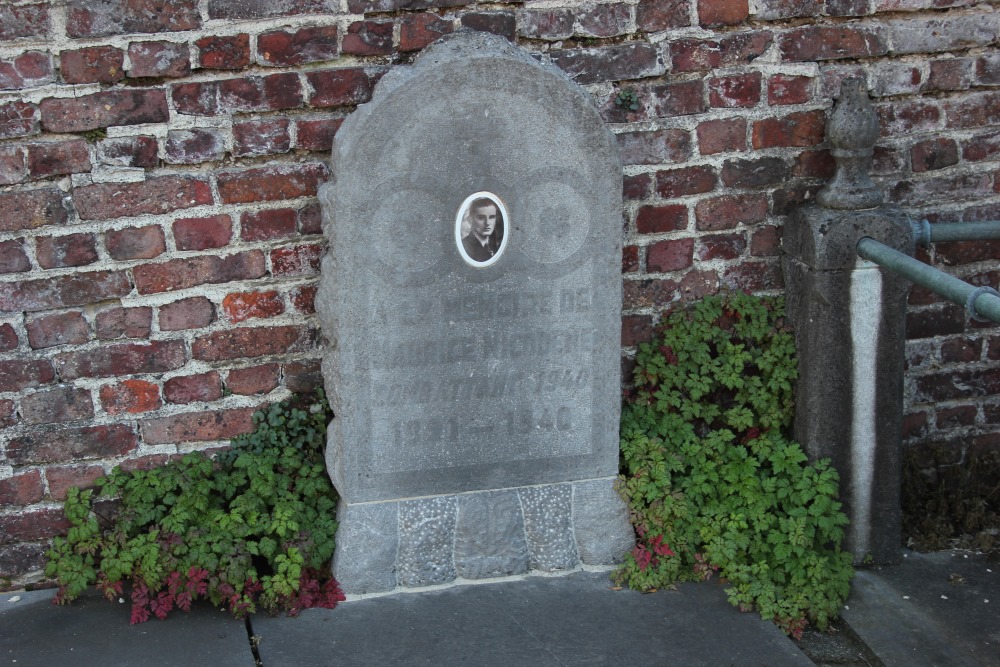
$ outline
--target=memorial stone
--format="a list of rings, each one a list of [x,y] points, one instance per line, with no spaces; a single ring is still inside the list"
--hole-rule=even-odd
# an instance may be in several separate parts
[[[554,571],[619,562],[635,542],[625,506],[613,489],[619,454],[621,273],[621,170],[616,143],[585,92],[562,73],[501,38],[483,33],[455,33],[430,46],[412,66],[395,68],[381,79],[370,103],[360,106],[338,130],[332,156],[333,179],[320,193],[330,250],[323,260],[317,307],[327,345],[322,368],[335,416],[329,431],[327,466],[341,497],[334,574],[348,593],[363,593],[525,573],[530,569]]]

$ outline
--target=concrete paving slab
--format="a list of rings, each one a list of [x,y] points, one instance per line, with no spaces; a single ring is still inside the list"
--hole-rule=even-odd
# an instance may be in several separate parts
[[[668,665],[809,666],[813,664],[777,627],[754,614],[741,614],[726,601],[722,588],[716,583],[684,584],[677,590],[644,594],[628,590],[614,591],[607,572],[580,572],[558,577],[536,576],[517,581],[461,586],[419,593],[402,593],[350,601],[333,610],[306,610],[298,619],[253,617],[254,633],[261,636],[259,651],[265,667],[321,665],[400,665],[532,667],[641,664]]]
[[[857,572],[844,616],[850,626],[886,665],[961,667],[1000,666],[1000,565],[988,562],[985,556],[955,551],[927,553],[908,552],[900,565]]]
[[[190,613],[175,612],[165,621],[153,620],[133,626],[129,624],[131,606],[111,604],[95,593],[89,593],[67,606],[54,606],[51,602],[54,590],[0,594],[0,663],[21,667],[50,667],[63,664],[83,666],[144,666],[211,665],[215,667],[254,667],[254,658],[248,642],[245,624],[225,612],[206,606],[195,606]]]

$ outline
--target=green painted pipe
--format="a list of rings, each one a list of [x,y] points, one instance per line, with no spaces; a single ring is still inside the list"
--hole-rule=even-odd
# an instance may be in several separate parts
[[[918,222],[911,221],[915,241],[921,245],[928,246],[933,243],[955,241],[968,241],[992,239],[1000,239],[1000,221],[965,222],[961,223],[929,223],[926,219]]]
[[[953,302],[965,306],[970,317],[986,319],[1000,324],[1000,296],[994,288],[974,286],[870,238],[861,238],[857,245],[857,252],[859,256],[889,270],[896,272],[915,283],[929,289]]]

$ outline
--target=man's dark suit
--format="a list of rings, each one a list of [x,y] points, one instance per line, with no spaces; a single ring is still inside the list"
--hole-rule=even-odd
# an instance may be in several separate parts
[[[485,262],[492,258],[494,254],[489,242],[484,247],[472,232],[462,240],[466,253],[473,261],[480,262]]]

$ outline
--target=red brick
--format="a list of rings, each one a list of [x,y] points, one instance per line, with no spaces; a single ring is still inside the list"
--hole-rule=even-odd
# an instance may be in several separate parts
[[[986,174],[969,173],[935,178],[928,178],[917,181],[901,181],[889,190],[889,201],[906,206],[923,206],[929,201],[948,201],[979,200],[991,193],[993,189],[990,176]]]
[[[639,248],[636,246],[627,246],[622,249],[622,273],[634,273],[639,271]]]
[[[825,5],[825,9],[828,16],[864,16],[870,13],[868,0],[826,0]]]
[[[1000,259],[1000,239],[991,240],[952,242],[935,246],[936,259],[947,266],[953,266],[983,261]]]
[[[912,147],[910,153],[913,172],[919,172],[941,169],[958,163],[959,159],[957,143],[949,138],[938,138],[925,140],[917,143]]]
[[[290,66],[322,61],[335,60],[339,55],[338,41],[339,31],[335,24],[328,26],[303,28],[294,32],[279,30],[259,34],[257,41],[257,50],[262,64],[281,66]],[[390,45],[391,43],[391,22],[390,24]]]
[[[573,35],[574,17],[572,10],[565,8],[554,8],[552,9],[526,9],[520,12],[520,25],[517,32],[522,36],[533,39],[558,40],[569,38]],[[401,40],[401,51],[403,50]]]
[[[823,9],[822,5],[814,0],[759,0],[756,14],[758,19],[767,20],[775,20],[789,18],[819,16]]]
[[[0,90],[18,90],[47,84],[55,79],[50,54],[38,51],[28,51],[9,61],[0,59]]]
[[[983,341],[978,339],[953,339],[943,342],[941,346],[941,360],[946,363],[967,363],[980,360],[983,345]]]
[[[627,200],[632,200],[634,201],[646,199],[650,196],[652,189],[652,179],[650,174],[646,173],[632,175],[625,175],[623,179],[623,197]]]
[[[308,350],[313,348],[313,332],[305,326],[288,326],[232,328],[197,337],[192,346],[194,358],[203,361],[219,361],[231,359],[250,358]]]
[[[123,68],[124,60],[124,52],[120,49],[110,46],[97,46],[81,49],[61,51],[60,56],[60,71],[65,82],[73,84],[92,83],[116,83],[126,76]]]
[[[317,289],[317,285],[304,285],[293,290],[290,294],[290,300],[294,308],[300,313],[310,315],[315,313],[315,300]]]
[[[334,136],[344,119],[320,119],[318,120],[297,120],[295,124],[297,129],[297,148],[310,151],[329,152],[332,148]]]
[[[6,479],[0,480],[0,505],[7,507],[18,505],[29,505],[40,501],[44,496],[44,488],[42,483],[40,470],[35,469],[18,474]]]
[[[585,5],[576,11],[576,20],[579,26],[579,34],[585,37],[606,38],[621,35],[630,32],[629,25],[631,19],[629,5],[618,3],[591,5]]]
[[[677,163],[686,161],[691,156],[691,144],[689,132],[678,129],[658,129],[660,130],[627,132],[616,135],[623,165]]]
[[[699,201],[695,209],[697,230],[712,231],[733,228],[740,224],[750,225],[765,220],[768,212],[767,198],[763,195],[726,195]]]
[[[138,414],[158,409],[163,405],[160,398],[159,387],[155,384],[144,380],[128,379],[115,384],[110,384],[102,386],[99,391],[100,399],[105,412],[112,415],[127,414]]]
[[[653,100],[656,116],[661,117],[671,117],[696,114],[706,111],[707,107],[704,94],[704,85],[701,79],[691,81],[665,84],[650,88],[650,94]]]
[[[35,387],[53,382],[56,377],[51,363],[47,360],[29,360],[19,359],[17,360],[0,360],[0,392],[19,392],[25,389]]]
[[[693,257],[694,239],[690,238],[660,241],[647,248],[647,271],[652,272],[664,272],[680,270],[691,266]]]
[[[127,343],[107,344],[94,350],[61,353],[55,356],[55,364],[63,380],[71,380],[83,377],[103,377],[144,373],[157,373],[176,369],[184,365],[187,359],[185,344],[179,340],[171,341],[153,341],[146,343]]]
[[[24,147],[16,145],[8,145],[6,146],[0,146],[0,185],[7,185],[21,183],[28,179],[28,172]]]
[[[102,164],[110,166],[146,168],[152,168],[158,166],[158,144],[156,138],[151,136],[137,135],[139,136],[112,138],[101,140],[97,145],[98,161]]]
[[[714,77],[708,80],[709,97],[711,106],[728,108],[737,107],[750,107],[755,106],[759,103],[761,94],[761,75],[758,71],[750,73],[721,77]]]
[[[850,58],[863,58],[884,55],[888,50],[887,41],[882,31],[877,27],[856,27],[850,24],[843,26],[806,26],[794,28],[779,36],[778,43],[784,61],[803,62]]]
[[[249,35],[244,33],[228,36],[220,36],[210,35],[197,40],[195,44],[199,51],[199,63],[201,68],[223,70],[239,70],[248,67],[250,63]]]
[[[328,176],[325,164],[319,163],[303,163],[305,164],[272,166],[233,171],[222,172],[218,174],[218,182],[219,192],[223,202],[228,204],[283,200],[307,196],[316,196],[319,184]]]
[[[141,265],[134,268],[133,273],[137,291],[141,294],[150,294],[178,290],[204,284],[216,284],[262,277],[266,271],[263,253],[255,250],[221,257],[212,255],[170,260],[162,263]]]
[[[298,211],[298,224],[299,232],[304,235],[317,234],[322,234],[322,211],[321,207],[317,202],[306,206]]]
[[[140,421],[144,442],[151,445],[183,442],[190,442],[220,440],[227,440],[253,430],[252,415],[254,408],[243,408],[234,410],[197,412],[144,420]]]
[[[782,228],[777,226],[761,226],[754,229],[750,245],[751,255],[755,257],[767,257],[780,256],[781,252],[781,242]]]
[[[0,232],[7,232],[37,228],[46,225],[61,226],[68,222],[68,213],[63,202],[63,194],[56,188],[39,189],[15,192],[0,192],[0,210],[3,214],[0,218]]]
[[[24,395],[21,400],[20,414],[24,423],[32,425],[83,420],[92,418],[94,414],[93,404],[90,392],[85,389],[63,385],[54,388],[42,390]]]
[[[1000,132],[992,132],[983,134],[977,134],[962,142],[962,158],[968,161],[994,160],[1000,153]]]
[[[202,296],[196,296],[165,304],[159,308],[159,326],[161,331],[172,331],[206,327],[215,320],[215,310],[212,302]]]
[[[955,101],[944,104],[947,117],[947,127],[962,129],[996,124],[1000,123],[1000,93],[971,93]]]
[[[49,236],[36,238],[36,258],[39,264],[43,269],[47,269],[82,266],[96,262],[98,258],[96,247],[96,241],[93,234],[85,234],[81,233],[54,237]]]
[[[105,476],[104,468],[99,465],[79,465],[71,466],[50,467],[46,469],[46,477],[48,481],[50,495],[54,500],[61,501],[65,500],[71,487],[86,489],[94,487],[97,480]]]
[[[19,343],[18,335],[11,324],[7,323],[0,325],[0,352],[6,352],[15,349]]]
[[[711,191],[717,186],[718,181],[714,170],[708,166],[696,166],[677,169],[660,171],[656,173],[657,193],[665,199],[671,199],[682,196],[703,193]]]
[[[0,291],[0,311],[37,311],[85,305],[128,295],[132,291],[126,272],[99,271],[95,272],[74,274],[61,277],[19,282],[15,283],[12,289]]]
[[[419,51],[443,35],[451,33],[453,29],[451,22],[431,14],[411,14],[400,18],[400,36],[399,51],[404,52]],[[522,15],[527,21],[527,16],[533,13],[525,11]],[[572,19],[570,19],[570,33],[572,26]]]
[[[222,305],[223,310],[228,320],[233,323],[237,323],[253,318],[268,318],[282,314],[285,310],[284,301],[277,291],[272,290],[264,292],[240,292],[228,294],[223,300]]]
[[[777,188],[772,191],[773,206],[772,211],[774,215],[787,215],[797,208],[814,199],[816,193],[819,189],[821,185],[813,184],[809,185],[799,184],[789,187],[781,187]]]
[[[49,2],[40,2],[26,5],[13,6],[9,3],[0,4],[0,40],[4,41],[30,37],[45,37],[49,29]]]
[[[15,239],[0,242],[0,274],[28,272],[31,268],[30,262],[23,248],[23,239]]]
[[[323,247],[318,244],[305,244],[296,246],[288,246],[272,250],[270,254],[272,269],[272,275],[276,276],[309,275],[319,273],[320,260],[323,252]]]
[[[688,211],[685,205],[667,205],[665,206],[645,206],[640,208],[636,220],[636,228],[639,233],[648,234],[682,230],[687,229],[688,219]]]
[[[309,101],[309,105],[316,108],[322,108],[361,104],[370,101],[374,86],[385,70],[368,70],[360,68],[343,68],[339,69],[306,72],[306,78],[313,91]]]
[[[47,539],[65,534],[71,526],[70,522],[66,518],[61,508],[47,508],[19,514],[15,514],[0,517],[0,543],[9,542],[22,542]]]
[[[647,315],[630,315],[622,317],[621,340],[621,346],[628,347],[651,341],[653,335],[652,318]]]
[[[746,150],[747,144],[746,136],[747,130],[746,119],[736,118],[704,121],[697,126],[697,134],[700,154],[709,155],[725,152]]]
[[[228,244],[232,236],[232,222],[229,215],[216,215],[202,218],[180,218],[173,222],[173,232],[177,250],[200,250],[223,247]]]
[[[172,164],[196,164],[204,162],[221,160],[226,154],[225,141],[220,130],[209,128],[192,128],[194,129],[172,130],[168,131],[165,155],[165,162]]]
[[[514,42],[516,31],[515,13],[507,11],[481,11],[465,13],[461,17],[461,28],[495,34],[503,37]]]
[[[40,105],[42,126],[50,132],[82,132],[112,126],[167,122],[169,115],[165,91],[161,89],[117,89],[76,97],[43,99]]]
[[[261,111],[271,111],[297,108],[303,104],[302,89],[296,73],[282,73],[263,76],[254,75],[240,78],[172,85],[171,94],[177,113],[192,115],[211,115]]]
[[[40,133],[38,107],[34,104],[21,101],[12,101],[0,105],[0,139],[6,139],[34,135]]]
[[[691,24],[690,15],[690,0],[640,0],[636,8],[636,24],[639,29],[646,32],[656,32],[673,28],[685,27]]]
[[[234,394],[243,395],[253,395],[269,393],[278,386],[279,376],[279,364],[267,364],[246,368],[229,370],[225,386]]]
[[[643,280],[629,280],[624,282],[623,298],[624,308],[629,309],[649,307],[665,307],[676,300],[680,284],[674,280],[664,279],[645,279]]]
[[[699,245],[697,255],[699,261],[722,260],[732,260],[742,255],[746,248],[746,240],[743,234],[733,233],[729,234],[708,235],[698,238]]]
[[[140,338],[148,338],[151,329],[152,307],[111,307],[96,314],[95,321],[95,329],[96,337],[101,340]]]
[[[187,404],[202,401],[213,401],[219,399],[222,395],[222,381],[217,371],[212,371],[200,374],[174,377],[166,381],[163,386],[163,396],[167,402],[177,404]]]
[[[935,102],[917,101],[895,102],[889,104],[876,106],[876,111],[880,122],[881,136],[890,137],[912,133],[916,131],[928,131],[938,129],[941,116],[940,110]],[[998,105],[998,115],[996,119],[1000,120],[1000,105]]]
[[[268,118],[270,119],[257,120],[234,124],[233,129],[234,143],[233,152],[234,156],[253,156],[284,153],[290,151],[291,141],[289,130],[289,120],[284,118]]]
[[[302,16],[314,14],[339,14],[342,10],[340,0],[282,0],[275,2],[248,2],[244,0],[209,0],[207,8],[211,19],[235,19],[240,20],[292,16]]]
[[[109,255],[115,260],[149,259],[157,256],[166,251],[164,234],[161,227],[156,224],[137,228],[126,228],[119,230],[110,230],[105,235],[105,242]]]
[[[766,157],[757,159],[734,159],[725,161],[721,174],[722,181],[726,186],[747,188],[762,187],[779,184],[787,180],[789,173],[788,165],[779,157]]]
[[[74,200],[80,218],[84,220],[108,219],[145,214],[160,214],[190,207],[214,203],[211,189],[207,181],[195,177],[168,175],[131,183],[101,183],[75,188]]]
[[[946,58],[948,59],[930,61],[930,75],[928,81],[927,88],[931,90],[953,91],[969,89],[972,85],[975,75],[974,71],[975,63],[972,58]]]
[[[748,0],[698,0],[698,12],[699,22],[703,27],[726,25],[738,25],[747,19],[749,15]]]
[[[134,33],[154,33],[193,30],[202,26],[197,0],[108,0],[98,3],[88,0],[68,0],[67,33],[70,37],[94,37]]]
[[[961,399],[967,399],[984,396],[994,395],[1000,392],[1000,368],[975,369],[926,375],[917,378],[917,394],[914,399],[922,403]]]
[[[312,393],[323,386],[323,379],[319,360],[290,361],[282,366],[286,389],[294,393]]]
[[[906,318],[906,339],[911,340],[946,335],[963,333],[965,328],[966,316],[964,308],[954,304],[947,303],[939,306],[908,312]],[[947,400],[943,397],[934,400]],[[947,398],[956,398],[959,396],[950,396]]]
[[[165,41],[131,42],[128,49],[131,66],[128,75],[133,78],[149,77],[166,78],[177,78],[186,76],[191,72],[190,59],[190,52],[187,44]]]
[[[0,402],[0,428],[4,428],[16,425],[18,422],[18,418],[16,413],[14,401],[9,399],[2,399]]]
[[[811,98],[811,89],[814,79],[810,77],[780,74],[769,77],[767,84],[768,103],[773,106],[780,105],[802,104],[808,102]]]
[[[285,238],[295,235],[297,224],[297,213],[294,209],[286,208],[246,212],[241,215],[241,240],[246,241],[258,241]]]
[[[779,147],[802,147],[811,146],[822,143],[824,139],[826,118],[822,110],[794,113],[778,118],[770,118],[754,122],[752,132],[752,144],[754,149],[759,149]]]
[[[731,289],[755,292],[780,289],[783,287],[782,274],[779,263],[751,262],[729,267],[724,271],[721,279],[723,283]]]
[[[964,426],[970,426],[974,424],[978,412],[976,406],[956,406],[958,407],[946,408],[940,407],[937,412],[935,424],[937,429],[945,429],[958,428]]]
[[[661,74],[664,68],[655,45],[644,42],[631,42],[623,44],[596,48],[559,50],[551,53],[552,61],[578,83],[585,84],[632,79],[637,79]]]
[[[69,344],[78,345],[86,342],[89,337],[89,328],[81,312],[77,311],[69,311],[64,313],[33,316],[29,315],[26,319],[26,327],[29,344],[32,349],[40,349]]]
[[[746,64],[751,62],[766,52],[773,42],[773,34],[767,31],[735,33],[716,40],[696,39],[681,39],[673,41],[670,45],[670,50],[673,72],[692,72]]]
[[[44,429],[34,429],[10,441],[7,448],[8,458],[15,465],[70,462],[82,460],[124,456],[136,449],[138,442],[135,432],[128,426],[120,424],[78,428]]]

